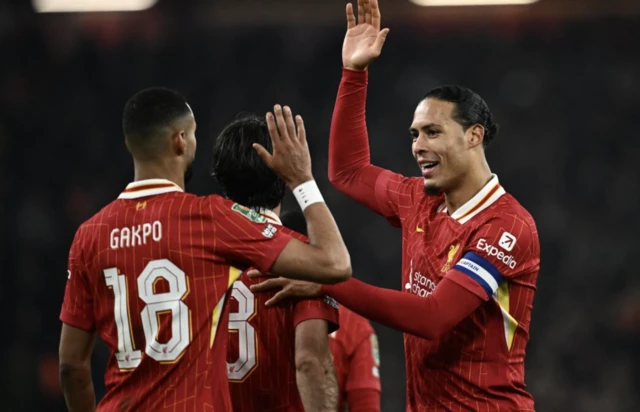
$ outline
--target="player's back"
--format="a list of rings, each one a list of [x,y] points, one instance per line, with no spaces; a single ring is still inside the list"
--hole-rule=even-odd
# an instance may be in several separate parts
[[[334,362],[337,377],[339,394],[339,411],[349,410],[346,405],[349,392],[360,390],[369,390],[380,391],[379,368],[379,351],[377,337],[373,328],[368,320],[343,306],[339,306],[339,313],[340,329],[331,334],[330,347]]]
[[[237,206],[216,196],[199,197],[182,192],[180,188],[167,181],[132,183],[118,198],[80,227],[70,255],[76,255],[77,271],[70,262],[70,276],[79,278],[76,282],[69,281],[66,295],[61,318],[66,323],[89,330],[94,328],[112,352],[105,375],[106,394],[97,409],[106,411],[231,410],[224,366],[226,351],[226,328],[219,328],[221,301],[230,286],[242,272],[231,266],[233,255],[227,252],[234,234],[225,232],[225,219],[238,220]],[[253,228],[247,220],[246,232],[253,230],[259,235],[262,227]],[[265,258],[263,268],[269,266],[273,256]],[[242,225],[246,219],[240,218],[236,223]],[[246,259],[233,259],[234,264]]]
[[[265,278],[250,278],[242,276],[234,284],[228,301],[229,309],[229,323],[227,373],[234,412],[251,412],[263,410],[273,412],[303,412],[304,408],[297,388],[295,357],[295,329],[298,324],[308,319],[326,319],[332,332],[338,324],[338,312],[335,303],[331,298],[302,300],[288,299],[273,307],[265,308],[265,303],[274,296],[276,292],[254,293],[250,290],[251,285],[261,283]],[[272,225],[272,230],[282,231],[306,242],[305,237],[280,225],[277,215],[263,211]]]

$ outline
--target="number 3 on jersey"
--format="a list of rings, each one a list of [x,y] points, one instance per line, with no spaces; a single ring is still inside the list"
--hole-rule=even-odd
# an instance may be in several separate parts
[[[174,264],[166,259],[150,261],[137,279],[139,298],[146,304],[140,315],[146,340],[145,351],[146,355],[159,362],[172,362],[178,359],[190,343],[190,316],[188,307],[182,300],[189,292],[185,273]],[[127,284],[125,275],[119,275],[116,267],[104,270],[106,284],[113,289],[115,298],[114,303],[114,315],[118,336],[118,350],[115,355],[120,369],[132,369],[137,367],[143,358],[140,350],[135,350],[130,320]],[[171,312],[171,337],[168,342],[162,343],[158,341],[160,315]],[[154,286],[158,279],[164,279],[168,285],[168,292],[156,293]]]
[[[256,312],[254,295],[248,287],[241,281],[236,281],[232,289],[231,295],[238,303],[238,311],[229,313],[229,333],[237,333],[238,343],[238,359],[232,363],[227,362],[228,380],[236,382],[241,381],[250,375],[257,365],[257,350],[255,329],[249,322]]]

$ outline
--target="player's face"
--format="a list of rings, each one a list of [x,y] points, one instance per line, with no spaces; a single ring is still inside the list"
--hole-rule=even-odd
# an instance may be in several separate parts
[[[468,154],[464,129],[451,116],[455,107],[453,103],[443,101],[435,99],[425,99],[417,106],[410,130],[413,140],[412,151],[424,179],[425,194],[436,194],[453,189],[463,178],[467,170]]]

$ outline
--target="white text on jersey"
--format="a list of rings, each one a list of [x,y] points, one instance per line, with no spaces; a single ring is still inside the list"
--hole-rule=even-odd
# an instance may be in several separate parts
[[[512,255],[507,255],[496,247],[487,243],[486,239],[480,238],[477,244],[477,249],[484,252],[489,256],[494,256],[503,263],[512,269],[516,267],[517,263]]]
[[[140,246],[145,245],[150,241],[159,242],[162,238],[162,225],[160,221],[155,221],[152,223],[145,223],[129,227],[120,228],[116,228],[111,231],[110,238],[110,247],[114,250],[121,248]]]

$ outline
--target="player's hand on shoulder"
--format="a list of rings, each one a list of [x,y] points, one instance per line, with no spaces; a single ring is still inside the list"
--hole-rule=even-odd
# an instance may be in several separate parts
[[[380,55],[389,30],[385,28],[381,31],[381,16],[378,4],[378,0],[358,0],[358,11],[357,20],[351,3],[347,4],[346,10],[347,22],[347,31],[343,45],[343,66],[348,69],[362,71]]]
[[[256,270],[250,270],[246,275],[251,278],[268,276],[269,278],[261,282],[250,287],[251,291],[256,293],[273,291],[275,289],[280,289],[273,297],[264,304],[268,307],[273,306],[285,299],[292,298],[312,298],[322,296],[321,285],[311,282],[293,280],[280,277],[274,277],[270,275],[265,275]]]
[[[267,165],[286,182],[289,187],[293,189],[299,185],[313,179],[310,154],[306,138],[306,132],[303,119],[300,115],[294,117],[290,108],[286,106],[274,105],[274,113],[267,113],[266,120],[273,147],[273,154],[269,153],[264,147],[257,143],[253,145],[258,154]]]

